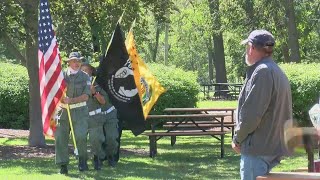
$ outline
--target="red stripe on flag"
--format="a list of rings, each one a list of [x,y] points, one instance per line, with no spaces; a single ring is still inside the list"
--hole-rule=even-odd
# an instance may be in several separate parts
[[[54,41],[55,45],[53,48],[52,53],[45,63],[45,72],[46,74],[52,65],[57,55],[58,49],[57,49],[58,47],[56,41],[55,43]]]
[[[47,101],[47,97],[51,91],[61,72],[61,66],[60,69],[58,65],[57,67],[52,75],[48,81],[44,89],[44,91],[42,95],[42,99],[44,99],[44,101]]]
[[[51,102],[48,108],[48,112],[52,112],[52,113],[48,113],[46,117],[45,118],[44,125],[43,130],[44,128],[44,132],[47,132],[50,127],[50,120],[53,112],[54,112],[59,102],[59,101],[61,98],[62,97],[64,88],[62,87],[65,87],[65,81],[63,81],[60,87],[61,87],[57,92],[54,98]],[[53,131],[55,129],[54,127]]]

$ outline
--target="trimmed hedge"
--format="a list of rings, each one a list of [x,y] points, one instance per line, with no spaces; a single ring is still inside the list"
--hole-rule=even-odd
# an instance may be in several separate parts
[[[28,89],[28,81],[29,79],[27,73],[27,69],[20,65],[8,63],[0,63],[0,96],[0,128],[29,129],[28,112],[28,102],[29,98]]]
[[[163,113],[163,109],[170,107],[172,108],[177,107],[195,107],[198,100],[197,96],[200,90],[200,86],[197,82],[197,74],[189,71],[185,71],[179,68],[172,66],[166,66],[162,64],[150,63],[149,62],[148,66],[150,70],[160,83],[167,91],[161,95],[153,109],[149,114],[159,114]]]
[[[161,95],[151,111],[150,114],[162,114],[164,109],[170,107],[195,107],[198,100],[198,95],[200,91],[200,86],[197,82],[197,74],[193,72],[189,71],[185,71],[179,68],[172,66],[166,66],[162,64],[154,63],[148,63],[147,65],[152,74],[155,76],[160,83],[167,91]],[[96,62],[91,64],[95,67],[98,67],[99,64]]]
[[[292,91],[293,107],[293,113],[294,117],[297,121],[300,126],[310,126],[311,122],[309,117],[308,112],[313,105],[318,102],[320,93],[320,63],[302,64],[297,64],[291,63],[289,64],[281,64],[280,66],[284,71],[288,77],[291,87]]]
[[[0,84],[1,82],[0,91],[0,128],[29,129],[28,112],[29,95],[28,88],[28,77],[26,68],[20,65],[0,62],[1,69],[0,70]],[[157,78],[160,83],[165,87],[167,91],[161,95],[150,114],[161,114],[164,108],[171,107],[195,107],[198,100],[197,98],[200,88],[196,80],[197,75],[192,72],[187,72],[181,69],[170,66],[165,66],[161,64],[148,64],[151,71]]]

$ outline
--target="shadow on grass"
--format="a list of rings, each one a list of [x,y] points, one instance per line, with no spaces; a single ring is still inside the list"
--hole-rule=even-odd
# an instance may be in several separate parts
[[[154,158],[149,158],[149,146],[147,137],[143,136],[137,137],[133,137],[129,135],[125,135],[122,140],[122,145],[121,158],[116,168],[111,168],[105,165],[101,171],[93,171],[92,161],[88,161],[90,171],[79,173],[77,165],[78,162],[75,157],[70,155],[69,173],[68,178],[93,179],[122,179],[126,178],[133,179],[239,179],[239,156],[234,154],[229,144],[225,144],[225,158],[220,159],[220,143],[212,138],[192,137],[179,137],[175,146],[170,146],[170,138],[163,139],[158,142],[158,155]],[[14,159],[1,161],[0,168],[0,174],[17,175],[22,174],[28,177],[32,174],[39,178],[45,175],[55,175],[59,178],[67,178],[62,175],[58,175],[59,169],[54,162],[54,158],[25,158],[23,159]]]
[[[171,167],[162,165],[152,164],[145,162],[141,161],[137,161],[130,159],[125,158],[121,160],[118,164],[116,168],[106,167],[99,171],[95,171],[91,162],[88,162],[90,170],[85,172],[79,172],[77,168],[77,161],[73,158],[68,166],[69,170],[69,175],[66,177],[75,178],[82,178],[86,179],[90,178],[97,179],[122,179],[126,177],[138,178],[145,179],[155,179],[159,178],[170,179],[176,179],[177,177]],[[57,174],[60,168],[54,165],[54,159],[50,159],[32,158],[33,159],[7,160],[2,162],[0,167],[10,170],[10,174],[19,174],[17,172],[28,174],[41,174],[50,175]],[[21,169],[22,167],[23,171],[20,170],[15,173],[15,169]]]
[[[105,165],[101,171],[93,170],[92,160],[88,161],[90,171],[80,173],[77,168],[77,161],[74,156],[70,156],[69,173],[68,177],[72,178],[89,179],[87,178],[98,179],[121,179],[129,177],[133,179],[232,179],[238,176],[239,157],[232,153],[231,152],[231,148],[226,149],[227,153],[225,158],[221,159],[219,151],[211,151],[207,148],[219,149],[219,145],[196,144],[198,145],[182,145],[175,147],[168,145],[159,148],[160,153],[153,159],[144,154],[130,153],[131,150],[124,149],[121,155],[121,159],[116,168],[111,168]],[[27,174],[52,175],[58,173],[59,169],[54,163],[54,158],[27,158],[29,159],[9,160],[2,161],[0,167],[7,170],[10,174]]]

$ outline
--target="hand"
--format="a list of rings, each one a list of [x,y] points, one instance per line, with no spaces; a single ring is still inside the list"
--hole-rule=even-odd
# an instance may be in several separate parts
[[[240,154],[240,148],[241,150],[240,144],[237,144],[232,141],[232,147],[234,151],[238,154]]]
[[[96,90],[94,86],[92,85],[91,84],[90,91],[91,89],[91,94],[95,94],[96,92]]]
[[[71,98],[67,97],[65,97],[62,99],[62,103],[66,104],[70,104],[71,102]]]

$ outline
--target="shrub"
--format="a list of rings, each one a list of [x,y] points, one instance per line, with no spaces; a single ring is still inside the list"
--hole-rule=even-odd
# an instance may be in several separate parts
[[[196,73],[185,71],[181,69],[177,68],[173,66],[167,66],[160,64],[152,63],[147,65],[148,66],[153,75],[157,78],[160,83],[167,91],[161,95],[156,104],[153,108],[152,112],[149,114],[159,114],[163,113],[163,109],[170,107],[195,107],[198,100],[197,98],[198,92],[199,94],[200,87],[196,80],[197,76]]]
[[[0,127],[3,128],[26,129],[28,129],[29,124],[28,117],[28,102],[29,98],[28,93],[28,77],[26,68],[20,65],[13,64],[9,63],[0,63],[1,68],[0,71],[0,115]]]
[[[316,103],[318,102],[320,93],[320,63],[302,64],[297,64],[291,63],[293,64],[280,64],[281,67],[285,72],[289,79],[292,91],[293,107],[293,113],[294,117],[298,122],[300,126],[309,126],[311,121],[310,121],[308,113],[309,109]]]

